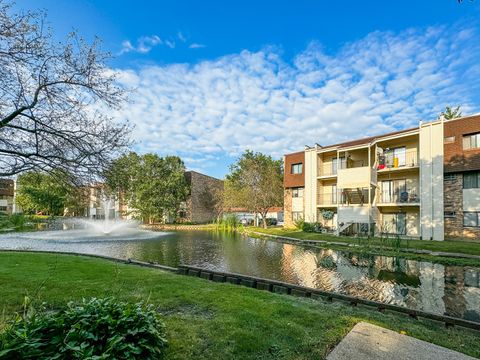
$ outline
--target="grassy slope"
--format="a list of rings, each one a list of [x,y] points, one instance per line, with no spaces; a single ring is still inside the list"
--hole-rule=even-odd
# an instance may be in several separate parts
[[[0,252],[0,313],[7,317],[20,309],[25,294],[37,301],[45,301],[52,307],[60,306],[68,301],[95,296],[111,296],[130,301],[145,300],[156,305],[164,316],[168,332],[169,346],[167,359],[213,359],[218,358],[241,359],[270,359],[274,358],[297,359],[323,358],[356,323],[363,320],[398,331],[405,330],[409,335],[479,357],[478,333],[458,328],[450,329],[434,322],[413,320],[400,315],[384,314],[360,307],[355,308],[339,303],[326,303],[309,299],[299,299],[284,295],[278,295],[228,284],[219,284],[196,278],[187,277],[157,270],[115,263],[104,260],[64,255]]]
[[[462,253],[480,256],[480,242],[464,241],[439,241],[417,240],[408,240],[408,248],[435,251],[457,253]],[[260,228],[248,228],[248,231],[255,231],[275,235],[290,237],[305,240],[320,240],[336,242],[353,243],[358,243],[363,240],[350,237],[313,233],[308,233],[294,229],[270,228],[266,229]],[[381,245],[380,239],[369,239],[370,245]],[[402,246],[406,246],[406,240],[402,240]]]

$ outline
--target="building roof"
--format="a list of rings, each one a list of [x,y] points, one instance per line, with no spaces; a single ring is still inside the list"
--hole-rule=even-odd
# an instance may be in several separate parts
[[[388,133],[354,140],[352,140],[344,142],[326,146],[322,146],[321,149],[336,148],[345,148],[360,145],[371,143],[373,141],[383,139],[381,138],[407,133],[418,129],[418,127],[414,128],[411,128]]]

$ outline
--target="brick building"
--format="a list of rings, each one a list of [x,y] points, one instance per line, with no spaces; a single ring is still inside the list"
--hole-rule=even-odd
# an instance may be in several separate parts
[[[465,117],[445,122],[444,153],[444,168],[445,174],[444,178],[445,230],[445,236],[453,238],[458,237],[480,239],[480,115]]]
[[[10,179],[0,179],[0,214],[12,214],[14,205],[14,181]]]
[[[223,181],[216,178],[193,171],[185,171],[185,177],[190,187],[190,194],[187,200],[179,214],[179,217],[182,221],[196,223],[208,223],[213,221],[216,219],[217,213],[215,206],[215,202],[218,192],[223,189]]]
[[[451,120],[438,120],[421,124],[416,128],[325,146],[318,145],[305,147],[305,151],[284,155],[285,171],[284,184],[285,226],[293,226],[296,220],[301,218],[308,222],[318,222],[335,233],[354,234],[364,233],[389,234],[424,239],[465,238],[480,239],[480,115],[473,115]]]

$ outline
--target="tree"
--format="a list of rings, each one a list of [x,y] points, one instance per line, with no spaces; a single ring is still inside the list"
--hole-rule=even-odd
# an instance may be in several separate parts
[[[105,113],[110,110],[118,108],[124,99],[124,91],[116,85],[115,74],[105,66],[110,55],[99,50],[99,39],[89,45],[73,31],[64,42],[55,41],[50,30],[45,28],[45,14],[37,12],[13,14],[11,4],[0,0],[0,176],[10,176],[31,170],[48,171],[59,169],[76,174],[80,178],[99,174],[104,166],[130,144],[128,124],[116,124]]]
[[[107,184],[111,191],[121,193],[124,200],[134,211],[136,216],[148,222],[164,219],[165,216],[176,217],[182,202],[186,201],[190,189],[185,178],[185,167],[181,159],[175,156],[167,156],[163,158],[155,154],[147,154],[140,156],[132,152],[115,160],[105,174]]]
[[[253,212],[260,215],[262,219],[264,228],[268,227],[266,216],[270,208],[283,205],[283,165],[281,160],[275,160],[270,156],[265,155],[261,153],[257,153],[247,150],[230,169],[231,173],[226,177],[225,188],[225,198],[227,202],[227,207],[244,207]]]
[[[68,175],[61,171],[57,170],[50,174],[31,171],[23,174],[19,176],[17,181],[18,187],[16,197],[16,201],[21,207],[23,211],[31,213],[41,212],[50,215],[63,215],[66,207],[79,211],[86,206],[81,201],[85,198],[81,196],[79,188],[72,186],[68,180]]]
[[[453,107],[446,106],[445,111],[442,112],[440,116],[444,116],[442,117],[446,120],[450,120],[462,117],[462,113],[460,110],[460,106],[455,107],[457,108],[451,108]]]

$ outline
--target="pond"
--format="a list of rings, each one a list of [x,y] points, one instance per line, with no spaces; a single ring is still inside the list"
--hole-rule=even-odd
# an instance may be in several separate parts
[[[85,237],[80,229],[0,234],[0,249],[21,249],[75,252],[149,261],[175,267],[181,263],[213,270],[251,275],[354,296],[415,309],[467,319],[473,321],[480,322],[480,268],[442,265],[428,262],[411,260],[400,257],[377,256],[280,243],[276,241],[243,237],[237,234],[201,231],[179,232],[159,232],[128,230],[118,235]]]

